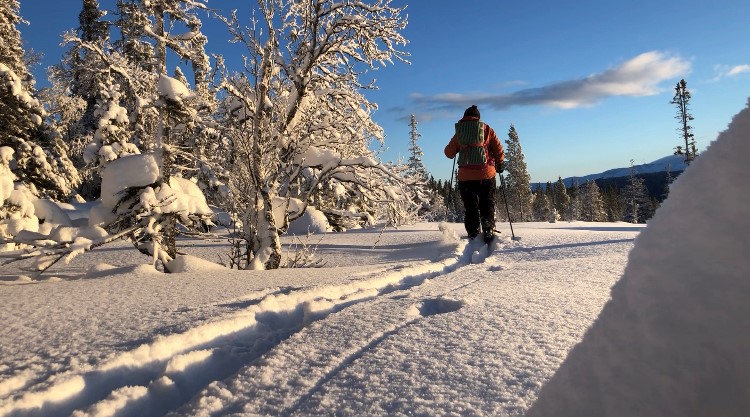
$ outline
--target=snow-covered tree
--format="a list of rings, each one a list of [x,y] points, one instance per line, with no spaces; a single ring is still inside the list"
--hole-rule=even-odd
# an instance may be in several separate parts
[[[412,114],[410,118],[409,147],[408,149],[409,157],[407,162],[408,168],[407,172],[409,176],[427,178],[427,173],[422,160],[424,153],[418,143],[419,138],[422,136],[417,129],[417,121],[415,115]]]
[[[632,159],[628,182],[626,186],[623,190],[622,196],[625,210],[623,220],[632,223],[638,223],[644,221],[647,213],[649,209],[648,205],[649,203],[648,192],[646,188],[644,179],[638,176],[634,164]]]
[[[552,201],[553,209],[560,215],[568,212],[568,208],[570,203],[570,197],[567,192],[567,188],[564,183],[561,177],[559,177],[557,182],[553,185],[553,197]]]
[[[532,208],[534,215],[534,221],[548,221],[550,214],[552,209],[550,201],[541,185],[538,185],[534,193],[534,199],[532,204]]]
[[[410,185],[409,190],[410,194],[410,199],[414,204],[409,205],[413,212],[408,215],[406,223],[413,223],[428,214],[431,206],[431,201],[434,197],[430,195],[430,192],[427,185],[428,177],[427,171],[422,161],[424,154],[419,145],[418,141],[421,136],[417,128],[417,123],[415,115],[411,115],[410,121],[409,144],[408,150],[409,154],[405,176]]]
[[[566,215],[569,221],[576,221],[582,219],[582,206],[584,203],[584,194],[585,190],[582,190],[578,179],[574,179],[571,186],[569,190],[570,201]]]
[[[592,222],[602,222],[607,220],[607,216],[604,207],[604,203],[598,186],[595,181],[587,180],[584,185],[579,194],[581,203],[581,220]]]
[[[81,117],[68,121],[69,125],[62,125],[68,118],[61,118],[59,130],[63,130],[71,149],[71,157],[78,168],[83,168],[86,164],[84,155],[85,149],[92,141],[99,124],[99,119],[102,114],[103,101],[107,101],[106,96],[111,100],[113,95],[119,94],[119,86],[113,85],[112,72],[103,58],[95,51],[82,47],[80,43],[86,43],[98,51],[106,51],[109,47],[109,24],[101,19],[107,14],[100,9],[97,0],[84,0],[79,15],[79,25],[78,29],[65,35],[64,39],[79,39],[81,42],[68,42],[70,49],[66,52],[62,62],[51,70],[50,78],[53,83],[53,90],[69,92],[70,97],[82,100],[85,106]],[[87,175],[86,182],[98,181]],[[90,197],[98,197],[98,194],[88,193]]]
[[[67,171],[70,166],[65,145],[44,125],[45,109],[36,96],[33,79],[25,63],[20,33],[16,27],[22,20],[18,13],[19,3],[14,0],[0,2],[0,146],[9,146],[14,152],[15,163],[13,170],[19,181],[28,185],[32,193],[51,197],[61,200],[69,195],[77,180],[75,173]]]
[[[234,149],[231,186],[235,209],[240,215],[248,248],[246,266],[250,268],[277,268],[280,264],[281,251],[279,238],[289,221],[301,215],[319,186],[333,179],[369,204],[393,202],[392,196],[401,191],[383,187],[391,181],[401,184],[403,179],[376,161],[368,146],[372,140],[382,140],[382,130],[370,118],[375,106],[361,95],[360,90],[373,87],[360,82],[360,69],[376,69],[376,64],[404,60],[405,53],[398,50],[397,46],[406,42],[400,33],[405,25],[401,9],[392,7],[389,0],[369,2],[340,2],[329,0],[309,2],[292,2],[269,0],[258,3],[251,26],[245,28],[235,13],[223,19],[234,39],[247,47],[246,72],[238,76],[226,75],[222,87],[237,103],[229,114]]]
[[[520,221],[530,221],[533,217],[532,206],[533,198],[531,190],[530,178],[518,134],[513,124],[511,124],[506,142],[504,168],[507,173],[505,180],[506,188],[507,186],[506,195],[513,220]]]
[[[13,250],[17,246],[13,239],[20,231],[27,230],[37,232],[40,223],[34,213],[31,193],[24,186],[16,187],[13,182],[17,179],[10,167],[14,163],[13,156],[14,151],[9,147],[3,145],[0,149],[0,250]]]
[[[21,35],[17,27],[21,23],[25,22],[21,17],[19,13],[20,6],[18,0],[5,0],[0,3],[0,63],[5,65],[7,69],[13,72],[23,85],[27,87],[33,84],[33,78],[24,60],[25,52],[22,45]]]

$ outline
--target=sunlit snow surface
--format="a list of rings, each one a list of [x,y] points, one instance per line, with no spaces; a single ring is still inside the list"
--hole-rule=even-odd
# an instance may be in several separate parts
[[[507,224],[497,225],[504,232],[485,256],[481,243],[458,238],[464,228],[457,223],[441,230],[435,222],[396,229],[371,228],[301,238],[317,246],[317,256],[327,262],[324,268],[268,271],[231,271],[206,262],[226,258],[227,244],[218,230],[215,240],[181,240],[181,248],[197,258],[183,258],[179,274],[156,273],[136,251],[124,243],[100,248],[33,281],[22,271],[3,269],[0,288],[0,379],[0,416],[135,416],[188,415],[521,415],[600,311],[623,270],[633,241],[643,227],[625,224],[547,223],[513,224],[521,240],[511,241]]]
[[[749,166],[747,156],[750,151],[750,107],[734,117],[728,128],[673,184],[669,196],[637,241],[623,277],[612,290],[612,298],[581,344],[574,349],[549,385],[545,388],[528,416],[585,417],[591,416],[654,417],[672,416],[689,417],[717,416],[744,417],[750,414],[750,242],[750,194],[737,189],[737,180],[744,184]]]

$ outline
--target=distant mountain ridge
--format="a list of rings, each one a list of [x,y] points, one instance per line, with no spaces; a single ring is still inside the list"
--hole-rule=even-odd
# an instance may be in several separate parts
[[[668,166],[670,172],[674,174],[678,172],[684,171],[687,166],[682,155],[671,155],[646,164],[634,165],[635,170],[637,174],[644,174],[666,172]],[[630,167],[612,169],[596,174],[592,174],[584,176],[574,177],[569,177],[562,180],[567,187],[571,186],[576,179],[581,184],[588,180],[595,180],[613,178],[625,177],[630,175]]]

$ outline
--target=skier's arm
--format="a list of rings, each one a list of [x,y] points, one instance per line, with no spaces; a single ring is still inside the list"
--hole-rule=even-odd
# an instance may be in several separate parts
[[[495,161],[495,166],[499,167],[503,164],[505,155],[503,148],[495,132],[490,127],[489,136],[489,151],[492,157]]]
[[[448,145],[445,147],[444,152],[447,158],[452,159],[455,157],[459,150],[459,146],[458,141],[456,136],[454,135],[451,139]]]

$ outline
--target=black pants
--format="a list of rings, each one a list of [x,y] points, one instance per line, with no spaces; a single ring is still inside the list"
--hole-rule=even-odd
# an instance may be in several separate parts
[[[493,230],[495,225],[495,200],[496,180],[494,177],[490,179],[479,180],[459,181],[458,185],[460,193],[465,209],[464,223],[468,235],[472,238],[476,236],[480,233],[480,224],[483,231],[491,236]]]

